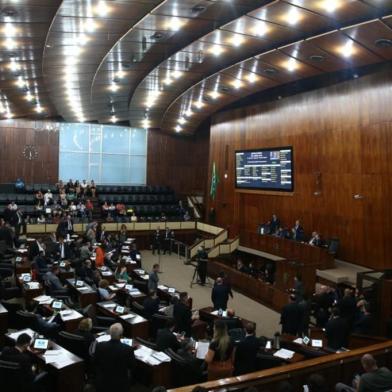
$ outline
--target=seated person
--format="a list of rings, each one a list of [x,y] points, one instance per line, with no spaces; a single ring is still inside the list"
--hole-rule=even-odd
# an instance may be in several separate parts
[[[151,319],[153,315],[154,314],[159,312],[159,307],[160,301],[157,295],[156,291],[150,291],[147,298],[144,299],[143,303],[144,311],[144,315],[147,319]]]
[[[91,332],[92,330],[92,322],[91,318],[83,318],[79,323],[78,329],[75,332],[75,334],[85,338],[85,339],[87,343],[87,347],[90,347],[91,343],[95,341],[95,335]]]
[[[181,333],[184,332],[187,337],[191,337],[192,319],[192,312],[189,306],[188,302],[189,298],[187,292],[180,293],[180,298],[177,304],[174,305],[173,314],[176,326],[176,331]]]
[[[246,334],[244,340],[238,343],[235,353],[235,357],[234,366],[235,368],[234,375],[240,375],[253,372],[257,370],[257,355],[259,351],[261,344],[260,340],[255,336],[255,325],[252,323],[247,323],[245,327]]]
[[[131,278],[128,274],[126,265],[124,261],[122,259],[118,264],[116,269],[115,272],[115,278],[120,282],[127,282],[125,283],[131,282],[132,279]]]
[[[315,230],[314,232],[313,230],[311,238],[308,243],[309,243],[309,245],[320,247],[322,244],[322,242],[319,233],[318,234]]]
[[[167,320],[165,328],[159,329],[157,332],[156,342],[158,351],[163,351],[169,348],[176,352],[181,346],[181,345],[176,336],[173,332],[175,327],[175,325],[174,321],[169,319],[170,320]]]
[[[88,259],[90,258],[92,254],[91,247],[91,243],[88,241],[82,245],[80,249],[80,255],[81,259]]]
[[[19,364],[20,368],[20,372],[18,373],[18,377],[22,378],[17,382],[26,389],[22,390],[33,391],[33,384],[35,376],[33,372],[31,358],[28,352],[29,347],[31,342],[31,338],[27,333],[23,333],[18,336],[16,342],[15,347],[5,347],[2,352],[0,358],[2,360],[11,362]]]
[[[100,278],[99,272],[98,271],[93,269],[91,260],[87,259],[82,264],[82,265],[77,272],[78,276],[89,285],[98,285]]]
[[[102,301],[108,301],[113,299],[117,296],[116,295],[115,293],[110,293],[108,289],[109,283],[106,279],[102,279],[99,283],[98,288],[98,293]]]
[[[238,259],[237,262],[236,269],[240,272],[244,273],[249,274],[249,271],[250,272],[248,267],[247,266],[243,264],[242,260]]]
[[[60,280],[58,276],[60,271],[59,265],[57,264],[53,264],[48,272],[44,275],[43,279],[47,287],[51,290],[53,290],[57,292],[62,291],[65,295],[68,292],[66,286],[63,285]]]
[[[38,255],[34,257],[33,261],[33,265],[34,265],[38,273],[38,274],[42,275],[49,271],[48,270],[48,269],[51,265],[48,261],[46,257],[44,256],[44,252],[40,250]]]
[[[386,392],[392,390],[392,371],[385,367],[379,368],[375,359],[371,354],[364,354],[361,359],[362,366],[365,372],[361,375],[356,375],[353,381],[353,387],[347,385],[342,383],[338,383],[335,388],[336,392]]]

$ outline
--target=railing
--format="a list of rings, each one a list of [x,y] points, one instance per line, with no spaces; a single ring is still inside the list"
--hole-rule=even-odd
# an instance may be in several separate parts
[[[392,340],[337,354],[332,354],[320,357],[260,371],[240,376],[227,378],[219,380],[206,382],[199,385],[210,391],[223,389],[232,391],[253,386],[258,388],[262,387],[268,390],[275,390],[279,382],[284,381],[289,381],[293,386],[294,390],[302,390],[302,385],[306,384],[307,378],[312,374],[317,373],[324,376],[330,389],[338,382],[343,382],[350,384],[355,372],[361,368],[360,359],[364,354],[369,353],[373,355],[378,361],[380,366],[390,366],[392,362]],[[191,392],[195,385],[191,385],[180,388],[168,390],[171,392]]]
[[[239,237],[234,238],[234,239],[224,243],[219,243],[212,248],[208,251],[208,257],[211,258],[215,258],[223,254],[229,254],[233,252],[238,249],[239,245]]]

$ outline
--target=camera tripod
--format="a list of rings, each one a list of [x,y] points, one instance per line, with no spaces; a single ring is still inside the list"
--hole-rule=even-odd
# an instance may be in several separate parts
[[[194,265],[196,264],[191,263],[194,267],[194,271],[190,285],[191,289],[193,285],[196,284],[202,285],[200,276],[199,272],[199,268],[198,264]],[[212,284],[208,276],[206,275],[204,286],[211,286],[212,288]]]

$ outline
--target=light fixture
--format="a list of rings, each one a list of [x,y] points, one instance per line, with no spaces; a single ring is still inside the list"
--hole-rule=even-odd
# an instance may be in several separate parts
[[[10,38],[7,38],[4,42],[4,46],[9,50],[15,49],[17,45],[16,41]]]
[[[193,113],[191,109],[189,109],[185,111],[184,116],[188,117],[192,116]]]
[[[182,127],[179,125],[178,124],[175,128],[175,131],[178,133],[182,131]]]
[[[186,123],[187,121],[184,117],[180,117],[178,120],[178,123],[182,125]]]
[[[236,89],[240,89],[242,86],[242,81],[238,79],[235,79],[232,83],[233,87]]]
[[[94,21],[93,19],[89,18],[90,19],[86,19],[86,21],[84,23],[82,28],[86,31],[90,33],[94,32],[97,27],[97,25]]]
[[[9,119],[13,118],[13,114],[9,111],[7,111],[5,116],[6,116],[7,119]]]
[[[286,69],[290,72],[294,72],[298,67],[298,63],[294,58],[290,58],[285,64]]]
[[[354,45],[354,41],[350,40],[348,40],[344,45],[338,48],[338,50],[343,57],[348,58],[352,56],[354,54],[355,50],[353,46]]]
[[[106,3],[105,1],[101,0],[97,5],[95,9],[95,13],[100,17],[106,17],[109,12],[109,8]]]
[[[84,34],[80,34],[79,36],[74,39],[73,44],[75,45],[79,45],[84,46],[90,39]]]
[[[110,119],[110,120],[112,123],[116,123],[118,120],[116,116],[114,115],[112,115]]]
[[[26,94],[25,99],[30,102],[31,101],[33,100],[33,96],[30,92],[29,90]]]
[[[204,104],[201,100],[197,100],[199,101],[194,102],[194,106],[198,109],[201,109],[204,105]]]
[[[150,127],[150,121],[148,119],[144,119],[142,122],[142,123],[143,128],[147,128],[146,129]]]
[[[121,78],[125,77],[125,72],[121,70],[120,70],[116,72],[116,77]]]
[[[212,46],[209,50],[210,53],[217,57],[221,55],[224,51],[224,49],[219,45],[214,45],[216,46]]]
[[[18,63],[13,59],[12,59],[9,65],[9,67],[13,73],[14,72],[17,71],[21,69],[21,65]]]
[[[239,34],[235,34],[230,40],[230,42],[233,46],[238,47],[242,45],[245,41],[245,39],[240,35]]]
[[[255,73],[250,73],[246,76],[246,80],[247,79],[249,83],[255,83],[258,79],[258,78]]]
[[[282,19],[286,21],[288,24],[293,26],[295,25],[301,20],[302,16],[298,9],[293,6],[291,8],[290,6],[290,11],[286,14],[282,16]]]
[[[113,83],[112,83],[109,88],[110,90],[110,91],[114,92],[118,91],[119,87],[117,84]]]
[[[167,77],[163,80],[163,84],[168,85],[172,84],[173,82],[173,80],[169,77]]]
[[[265,35],[269,30],[266,23],[264,22],[258,22],[252,29],[252,34],[256,36],[261,37]]]
[[[212,91],[208,94],[212,97],[211,98],[215,100],[215,99],[219,98],[220,94],[216,91],[214,91],[216,90]]]
[[[35,111],[38,113],[42,113],[43,112],[43,108],[39,105],[38,104],[35,108]]]
[[[4,29],[4,33],[6,37],[12,37],[16,35],[17,30],[13,24],[8,22],[7,24],[6,22]]]
[[[319,5],[320,7],[324,9],[329,13],[333,13],[334,11],[342,6],[342,4],[341,0],[322,0]]]
[[[176,32],[180,30],[185,24],[184,20],[181,19],[177,17],[173,17],[165,24],[165,28]]]
[[[174,70],[171,74],[171,76],[175,79],[176,79],[180,78],[183,74],[184,73],[178,70]]]
[[[25,87],[26,85],[26,81],[24,80],[23,79],[21,76],[19,76],[16,82],[17,86],[21,88]]]

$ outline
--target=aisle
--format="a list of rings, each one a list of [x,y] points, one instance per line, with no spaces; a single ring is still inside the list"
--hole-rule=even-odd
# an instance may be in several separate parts
[[[193,307],[196,309],[211,305],[211,287],[195,285],[190,289],[190,284],[194,271],[194,267],[190,265],[186,265],[178,259],[177,255],[173,254],[171,255],[161,255],[161,268],[163,272],[160,275],[160,283],[174,287],[181,291],[187,291],[193,299]],[[280,330],[279,321],[280,315],[276,312],[260,304],[237,292],[234,292],[234,298],[229,300],[228,307],[235,310],[236,315],[256,322],[257,326],[257,334],[272,337],[275,332]],[[158,262],[158,255],[153,256],[150,250],[142,251],[143,268],[150,272],[152,265]]]

